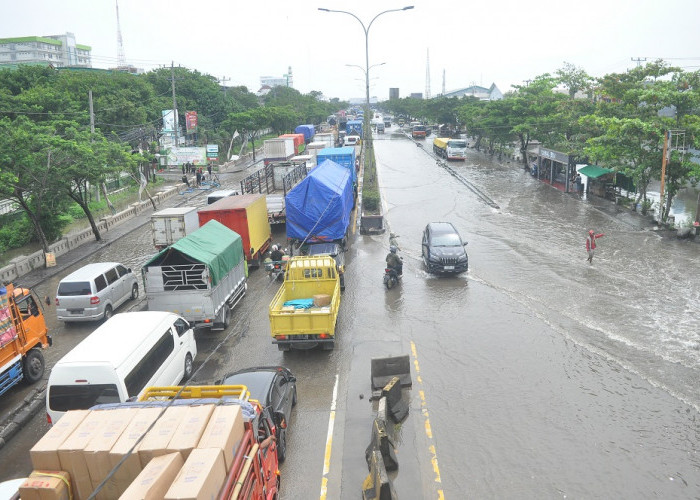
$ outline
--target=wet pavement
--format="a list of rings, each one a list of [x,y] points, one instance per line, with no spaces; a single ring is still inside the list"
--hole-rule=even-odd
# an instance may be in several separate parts
[[[472,151],[466,163],[449,163],[468,182],[500,207],[496,209],[409,140],[387,134],[375,143],[386,220],[390,230],[399,233],[405,277],[397,288],[387,292],[381,282],[389,236],[355,236],[346,256],[347,287],[342,299],[335,350],[282,353],[270,342],[267,307],[279,285],[259,271],[251,272],[248,293],[234,312],[234,326],[225,332],[198,334],[195,383],[208,383],[244,366],[284,364],[296,374],[299,398],[289,426],[287,460],[281,467],[281,499],[316,498],[326,470],[328,498],[358,498],[367,470],[364,456],[375,412],[370,400],[370,357],[410,353],[413,373],[409,418],[396,428],[399,471],[391,474],[398,498],[485,498],[697,498],[700,494],[700,431],[698,426],[700,349],[696,318],[700,292],[696,277],[698,244],[659,236],[642,217],[605,205],[582,201],[534,180],[516,165],[498,164]],[[451,220],[469,243],[470,271],[460,277],[437,277],[425,273],[420,258],[420,238],[426,222]],[[153,250],[146,215],[143,223],[94,253],[87,253],[53,277],[35,278],[38,294],[53,294],[59,278],[85,262],[121,260],[137,271]],[[0,480],[27,472],[29,465],[27,450],[47,428],[39,414],[21,436],[0,450]],[[56,343],[46,356],[51,365],[97,325],[62,326],[47,312]],[[592,266],[585,261],[585,234],[590,227],[605,233]],[[334,432],[328,448],[327,432],[335,379],[338,383]],[[275,242],[284,241],[283,227],[275,229]]]

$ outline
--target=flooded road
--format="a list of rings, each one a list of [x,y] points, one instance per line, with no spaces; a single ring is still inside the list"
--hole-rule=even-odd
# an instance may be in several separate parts
[[[518,165],[499,165],[474,151],[464,164],[449,164],[501,208],[493,208],[436,163],[426,150],[396,136],[375,141],[380,182],[390,230],[400,235],[405,277],[396,302],[384,304],[405,344],[414,341],[421,358],[421,375],[430,412],[445,498],[499,498],[697,498],[700,493],[700,359],[698,245],[641,229],[636,214],[624,213],[615,216],[530,178]],[[426,274],[419,256],[422,229],[430,221],[451,221],[469,243],[469,275],[443,279]],[[585,240],[588,229],[604,233],[592,266],[586,261]]]

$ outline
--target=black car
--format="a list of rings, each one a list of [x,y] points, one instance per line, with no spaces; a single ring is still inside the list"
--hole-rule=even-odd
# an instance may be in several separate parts
[[[453,225],[448,222],[431,222],[426,227],[423,234],[422,245],[422,257],[427,270],[432,273],[437,273],[456,274],[468,271],[468,258],[465,247],[467,243],[463,242],[459,234]]]
[[[250,398],[258,401],[263,406],[263,412],[271,416],[276,428],[276,433],[278,456],[280,462],[284,461],[286,453],[286,431],[291,415],[292,407],[297,404],[296,379],[288,368],[280,366],[258,367],[244,369],[228,374],[217,385],[245,385],[250,393]]]

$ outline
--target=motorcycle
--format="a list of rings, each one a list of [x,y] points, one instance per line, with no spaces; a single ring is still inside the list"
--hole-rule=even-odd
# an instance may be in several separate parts
[[[383,280],[384,284],[388,290],[392,288],[399,283],[400,279],[401,279],[402,275],[398,274],[394,268],[385,268],[385,272]]]
[[[276,261],[271,260],[269,257],[264,260],[264,266],[268,276],[270,280],[277,279],[278,281],[282,281],[284,277],[284,273],[286,266],[288,257],[285,255],[282,260]]]

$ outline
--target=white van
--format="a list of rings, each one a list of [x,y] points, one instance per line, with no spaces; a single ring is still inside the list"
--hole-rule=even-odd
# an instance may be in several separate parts
[[[56,363],[52,370],[48,381],[46,405],[50,423],[55,423],[67,410],[86,409],[98,404],[123,402],[140,394],[146,387],[178,385],[183,378],[188,379],[193,373],[193,363],[197,350],[193,329],[186,320],[173,313],[156,311],[124,312],[112,317],[88,336]]]
[[[231,196],[236,196],[240,193],[236,190],[218,190],[208,194],[207,199],[207,205],[213,204],[223,198]]]
[[[117,308],[129,299],[138,299],[139,291],[137,280],[132,270],[117,262],[89,263],[61,280],[58,286],[55,300],[57,319],[64,322],[85,321],[92,321],[102,319],[109,319]]]

